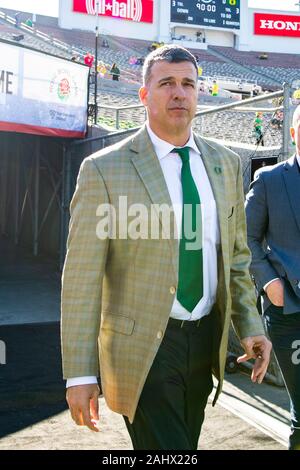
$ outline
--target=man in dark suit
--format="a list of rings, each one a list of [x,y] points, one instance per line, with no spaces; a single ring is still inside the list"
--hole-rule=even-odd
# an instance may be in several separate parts
[[[273,343],[274,351],[284,378],[291,402],[291,433],[289,441],[289,449],[300,449],[300,298],[300,105],[294,113],[291,135],[296,147],[296,154],[289,159],[274,166],[264,167],[257,171],[246,199],[246,212],[248,227],[248,244],[252,253],[252,261],[250,269],[262,300],[263,316],[268,333]]]

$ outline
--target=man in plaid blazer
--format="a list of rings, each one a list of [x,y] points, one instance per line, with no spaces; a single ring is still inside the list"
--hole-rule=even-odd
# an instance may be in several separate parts
[[[101,377],[101,387],[108,406],[114,411],[123,415],[135,449],[196,449],[208,397],[213,387],[212,372],[219,381],[214,400],[215,404],[222,386],[231,318],[245,351],[239,361],[256,358],[251,380],[261,383],[266,371],[271,348],[256,310],[254,293],[248,270],[250,260],[246,237],[240,159],[233,152],[209,140],[197,136],[190,130],[197,104],[197,62],[188,51],[178,46],[165,46],[149,54],[144,66],[144,84],[140,91],[140,99],[147,109],[148,121],[137,134],[85,159],[80,169],[76,190],[71,203],[70,231],[62,282],[62,344],[64,377],[67,381],[67,399],[73,420],[97,432],[99,390],[96,377]],[[190,191],[194,187],[191,205],[201,209],[201,216],[198,220],[202,260],[194,263],[200,251],[188,252],[183,233],[183,200]],[[193,307],[187,307],[185,296],[188,291],[194,298]],[[139,222],[131,220],[138,207],[141,214]],[[156,221],[159,231],[158,235],[153,230]]]

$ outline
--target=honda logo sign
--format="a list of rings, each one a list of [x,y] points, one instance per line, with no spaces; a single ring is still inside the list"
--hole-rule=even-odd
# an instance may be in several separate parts
[[[296,37],[300,37],[300,16],[281,15],[277,14],[266,14],[254,13],[254,34],[259,35],[281,36]]]

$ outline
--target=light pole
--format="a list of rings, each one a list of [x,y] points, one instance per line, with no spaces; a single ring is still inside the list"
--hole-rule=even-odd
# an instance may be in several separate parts
[[[96,20],[95,41],[95,90],[94,99],[95,113],[94,124],[97,125],[97,117],[98,113],[97,102],[97,73],[98,53],[98,35],[99,15],[99,0],[96,0],[95,4],[96,14]]]

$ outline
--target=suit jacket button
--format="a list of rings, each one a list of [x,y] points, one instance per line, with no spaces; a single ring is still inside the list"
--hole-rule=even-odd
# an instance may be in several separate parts
[[[162,338],[163,334],[163,333],[161,330],[157,332],[157,339],[161,340],[160,339]]]
[[[176,290],[176,287],[172,286],[170,288],[170,292],[171,294],[175,294]]]

